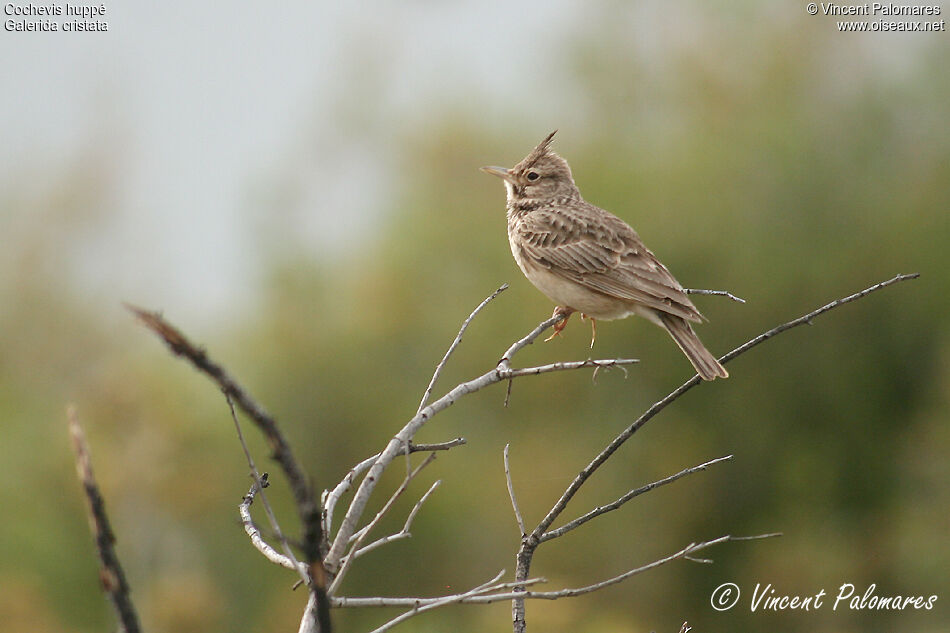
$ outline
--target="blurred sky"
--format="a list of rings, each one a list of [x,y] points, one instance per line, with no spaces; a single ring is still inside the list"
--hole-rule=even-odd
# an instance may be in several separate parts
[[[581,137],[585,95],[564,88],[573,80],[565,61],[577,34],[612,28],[602,36],[652,62],[650,72],[664,73],[665,50],[700,45],[721,33],[698,5],[661,2],[581,4],[558,0],[539,2],[311,2],[295,0],[273,8],[250,2],[231,2],[225,12],[218,6],[177,1],[161,4],[107,3],[108,33],[0,33],[0,129],[0,186],[40,199],[51,180],[79,163],[102,161],[107,171],[107,204],[100,217],[74,236],[65,273],[111,302],[126,300],[172,310],[186,318],[216,320],[239,300],[258,268],[259,235],[276,212],[304,243],[321,252],[339,249],[383,210],[394,170],[413,168],[399,161],[399,138],[429,125],[423,116],[459,105],[476,114],[486,130],[510,130],[513,112],[529,127],[524,138],[536,138],[556,127]],[[857,64],[871,64],[880,72],[899,72],[913,64],[915,50],[942,34],[838,36],[839,48],[829,60],[829,82],[846,90]],[[715,13],[741,19],[744,9],[755,13],[740,36],[756,39],[756,23],[807,19],[798,3],[775,2]],[[18,219],[6,217],[0,229],[10,235]],[[814,21],[815,30],[834,29],[830,21]]]
[[[579,10],[561,1],[516,6],[496,0],[468,4],[433,2],[328,3],[294,0],[273,8],[250,1],[216,5],[180,1],[154,4],[107,3],[108,33],[0,33],[0,83],[5,87],[0,102],[0,179],[40,196],[50,177],[74,162],[94,157],[106,159],[120,176],[110,196],[114,206],[72,270],[110,297],[187,310],[188,317],[211,316],[239,297],[241,281],[256,265],[245,223],[238,221],[255,189],[274,179],[290,179],[311,197],[312,218],[300,218],[300,227],[316,248],[329,248],[365,225],[385,192],[385,165],[393,152],[386,126],[405,126],[419,102],[431,106],[472,93],[482,96],[487,120],[497,115],[491,104],[511,100],[507,87],[515,84],[527,94],[542,94],[545,81],[558,81],[545,57],[576,21]],[[370,126],[362,136],[342,129],[336,119],[353,109],[351,88],[356,73],[362,86],[374,74],[366,117],[355,122]],[[312,141],[320,147],[321,157],[305,156]],[[298,165],[287,165],[287,155],[300,158]]]

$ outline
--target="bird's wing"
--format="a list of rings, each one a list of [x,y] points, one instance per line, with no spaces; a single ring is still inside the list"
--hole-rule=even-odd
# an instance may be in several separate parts
[[[635,231],[619,218],[595,206],[580,202],[567,211],[558,211],[548,208],[536,209],[521,216],[514,224],[518,244],[525,258],[569,280],[611,297],[637,302],[664,312],[697,322],[704,319],[674,277],[645,246]]]

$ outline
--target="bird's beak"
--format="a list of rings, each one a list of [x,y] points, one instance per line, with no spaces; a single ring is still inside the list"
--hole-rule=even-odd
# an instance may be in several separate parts
[[[514,183],[514,178],[510,169],[498,166],[487,166],[479,168],[481,171],[499,177],[508,182]]]

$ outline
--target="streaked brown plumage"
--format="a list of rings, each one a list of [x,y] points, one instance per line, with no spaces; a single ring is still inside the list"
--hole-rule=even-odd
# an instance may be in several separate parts
[[[697,337],[689,323],[704,320],[681,286],[666,268],[645,246],[636,232],[620,218],[583,200],[574,182],[568,163],[550,149],[553,132],[524,159],[512,168],[482,167],[483,171],[501,177],[507,189],[507,213],[509,241],[514,258],[528,279],[558,305],[554,313],[569,315],[576,310],[593,319],[612,320],[636,314],[666,329],[704,380],[726,378],[728,373]],[[567,318],[557,325],[551,337],[557,336],[567,323]]]

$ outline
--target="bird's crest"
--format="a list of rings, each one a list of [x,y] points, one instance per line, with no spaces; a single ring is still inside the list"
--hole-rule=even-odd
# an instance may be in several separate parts
[[[550,145],[554,137],[558,130],[554,130],[538,144],[526,158],[522,162],[523,167],[528,167],[533,165],[542,157],[546,155],[550,152]]]

